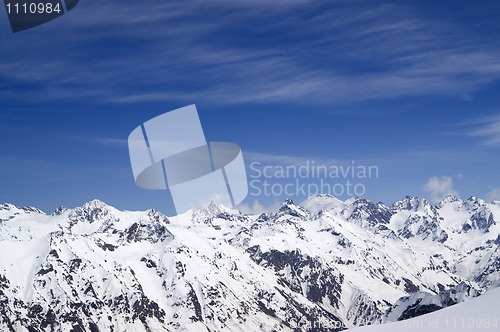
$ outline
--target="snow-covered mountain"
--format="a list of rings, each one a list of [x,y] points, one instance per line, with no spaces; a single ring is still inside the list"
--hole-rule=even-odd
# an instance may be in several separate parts
[[[453,332],[474,331],[489,332],[498,331],[500,327],[500,309],[498,305],[498,300],[500,297],[500,288],[496,288],[477,298],[472,299],[464,303],[432,313],[403,321],[379,325],[367,326],[349,330],[349,332],[396,332],[403,331],[414,332],[453,331]]]
[[[497,286],[500,279],[500,201],[487,203],[474,196],[465,201],[450,195],[434,207],[422,198],[408,197],[389,206],[357,198],[341,201],[332,196],[314,196],[299,205],[287,200],[277,212],[249,215],[211,204],[206,209],[192,210],[174,217],[167,217],[156,211],[121,211],[96,200],[74,209],[59,208],[50,216],[35,208],[0,204],[0,329],[15,331],[335,331],[364,324],[407,318],[466,300]]]

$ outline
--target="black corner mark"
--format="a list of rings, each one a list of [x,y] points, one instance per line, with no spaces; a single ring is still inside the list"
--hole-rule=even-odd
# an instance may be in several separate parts
[[[65,0],[66,10],[69,11],[72,9],[78,4],[79,0]]]
[[[10,24],[13,32],[17,32],[32,28],[50,21],[63,15],[67,11],[71,10],[78,4],[79,0],[64,0],[64,4],[61,0],[4,0],[5,7],[7,12]]]
[[[15,0],[4,0],[4,2],[7,12],[12,30],[14,33],[35,27],[42,24],[50,21],[64,14],[64,9],[60,0],[46,0],[38,2],[37,1]]]

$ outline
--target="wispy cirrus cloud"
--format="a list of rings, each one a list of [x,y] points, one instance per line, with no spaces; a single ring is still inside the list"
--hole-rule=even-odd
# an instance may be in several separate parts
[[[119,148],[125,149],[128,148],[128,140],[125,138],[102,137],[95,136],[79,136],[75,137],[72,137],[73,140],[95,144],[106,147]]]
[[[482,145],[492,147],[500,147],[500,115],[496,115],[494,116],[486,117],[478,120],[473,124],[472,128],[468,133],[467,131],[467,135],[479,138]]]
[[[172,100],[189,101],[195,100],[216,104],[261,103],[289,101],[304,101],[316,103],[335,102],[343,103],[424,95],[470,96],[476,90],[500,78],[500,43],[472,33],[457,24],[424,17],[410,7],[398,4],[381,5],[369,3],[365,10],[346,4],[331,6],[327,1],[244,1],[238,4],[224,0],[214,1],[174,1],[146,6],[142,3],[110,1],[84,4],[64,18],[68,33],[62,36],[57,24],[49,24],[19,38],[9,35],[5,42],[8,48],[6,61],[0,64],[0,75],[7,80],[0,94],[3,98],[14,98],[18,86],[28,87],[22,97],[34,100],[82,98],[113,103],[129,103]],[[37,57],[32,57],[32,48],[38,49]]]

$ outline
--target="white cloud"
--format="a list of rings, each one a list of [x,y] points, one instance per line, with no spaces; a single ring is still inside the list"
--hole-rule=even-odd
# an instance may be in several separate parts
[[[495,200],[499,200],[500,202],[500,188],[493,188],[488,194],[488,199],[492,201]]]
[[[434,176],[430,178],[425,184],[423,189],[431,194],[430,200],[434,203],[438,202],[443,199],[446,195],[450,194],[458,196],[458,192],[453,189],[453,178],[449,176],[445,176],[437,177],[439,176]]]

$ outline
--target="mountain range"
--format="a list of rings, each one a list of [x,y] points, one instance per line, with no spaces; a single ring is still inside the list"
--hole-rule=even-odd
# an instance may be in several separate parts
[[[11,204],[0,204],[0,329],[9,331],[338,331],[358,326],[402,320],[426,314],[480,295],[500,286],[500,201],[486,202],[474,196],[466,200],[450,195],[434,206],[424,198],[407,197],[390,205],[374,203],[362,198],[352,198],[345,201],[326,195],[314,196],[299,204],[287,199],[279,209],[271,213],[247,214],[212,203],[205,208],[170,217],[156,211],[121,211],[96,199],[72,210],[61,207],[49,215],[34,207],[18,207]]]

